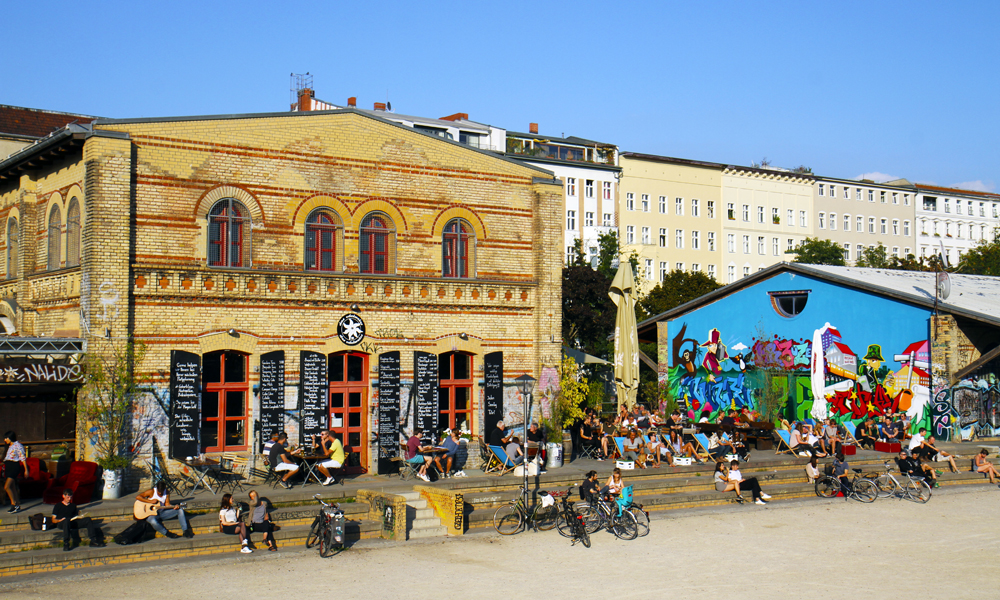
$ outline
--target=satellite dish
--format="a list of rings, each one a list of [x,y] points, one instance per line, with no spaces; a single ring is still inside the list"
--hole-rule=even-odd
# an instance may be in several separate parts
[[[939,244],[940,250],[941,261],[945,269],[946,269],[950,266],[948,260],[948,256],[945,250],[942,240],[939,240]]]
[[[950,296],[951,287],[950,276],[948,272],[942,272],[937,273],[937,292],[941,300],[945,300]]]
[[[386,105],[387,111],[392,111],[392,107],[391,102],[389,102],[387,101]]]

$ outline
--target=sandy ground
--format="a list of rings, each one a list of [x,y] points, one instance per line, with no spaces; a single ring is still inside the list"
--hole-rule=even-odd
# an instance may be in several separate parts
[[[773,503],[767,507],[727,506],[677,514],[655,514],[649,536],[625,543],[602,531],[593,536],[593,547],[572,546],[555,531],[504,537],[485,532],[454,539],[400,543],[366,542],[327,560],[301,548],[283,548],[281,552],[173,562],[0,581],[0,598],[135,598],[144,600],[236,597],[273,598],[320,594],[337,598],[509,598],[513,597],[568,598],[764,598],[771,599],[839,597],[882,598],[1000,598],[1000,572],[997,568],[1000,489],[985,485],[938,490],[926,506],[890,498],[866,506],[852,501],[813,499]]]

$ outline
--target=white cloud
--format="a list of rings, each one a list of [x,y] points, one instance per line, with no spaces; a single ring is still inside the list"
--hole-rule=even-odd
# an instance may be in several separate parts
[[[980,180],[957,183],[947,186],[953,188],[973,191],[990,192],[994,192],[996,188],[993,182],[984,182]]]
[[[900,177],[879,172],[872,172],[868,173],[865,173],[854,178],[857,180],[865,179],[880,183],[897,179],[900,179]]]

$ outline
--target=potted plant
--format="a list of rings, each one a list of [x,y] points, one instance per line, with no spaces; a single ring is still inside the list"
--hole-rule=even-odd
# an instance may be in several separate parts
[[[136,426],[133,413],[135,399],[142,391],[136,374],[147,352],[143,343],[130,340],[124,343],[108,340],[103,342],[93,343],[83,362],[85,381],[77,402],[78,426],[83,429],[79,438],[90,439],[95,460],[104,472],[103,477],[105,482],[103,499],[119,498],[124,473],[132,464],[135,458],[134,449],[140,447],[142,431]]]

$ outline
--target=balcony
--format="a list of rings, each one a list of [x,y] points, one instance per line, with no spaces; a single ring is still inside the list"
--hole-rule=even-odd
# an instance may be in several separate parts
[[[510,155],[519,155],[524,157],[607,165],[614,165],[615,151],[614,147],[610,146],[584,147],[538,142],[528,145],[522,140],[508,137],[506,152]]]

